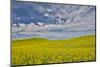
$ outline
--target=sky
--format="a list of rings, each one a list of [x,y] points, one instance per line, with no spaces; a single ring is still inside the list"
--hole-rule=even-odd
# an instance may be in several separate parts
[[[46,3],[34,2],[22,2],[18,1],[16,2],[14,1],[12,5],[12,18],[11,16],[12,22],[11,21],[12,25],[12,38],[15,39],[25,38],[36,37],[42,37],[50,39],[62,39],[75,37],[87,35],[95,35],[95,6],[83,5],[79,5],[63,4]]]

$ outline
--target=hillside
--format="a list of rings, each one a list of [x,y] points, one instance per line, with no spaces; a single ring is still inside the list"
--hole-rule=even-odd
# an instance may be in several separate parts
[[[30,38],[31,39],[15,40],[15,41],[12,41],[12,44],[13,46],[18,46],[19,47],[23,45],[25,46],[25,45],[28,46],[28,45],[35,46],[39,47],[39,45],[43,46],[43,47],[51,47],[52,46],[52,47],[64,47],[65,48],[65,45],[66,47],[72,46],[72,47],[74,46],[75,47],[75,46],[78,47],[78,46],[82,46],[83,47],[83,46],[94,46],[95,45],[95,36],[90,35],[90,36],[81,36],[82,37],[72,38],[72,39],[64,39],[64,40],[49,40],[44,38]],[[77,46],[76,45],[77,45]]]
[[[61,40],[50,40],[42,38],[35,38],[20,40],[12,41],[12,65],[20,65],[35,64],[41,64],[56,63],[70,62],[74,62],[89,61],[93,61],[97,60],[95,58],[95,36],[93,35],[89,36],[83,36],[75,38],[69,39],[65,40],[67,39]]]

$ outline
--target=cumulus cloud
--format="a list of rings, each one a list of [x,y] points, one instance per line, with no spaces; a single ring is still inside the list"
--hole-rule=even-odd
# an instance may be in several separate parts
[[[77,36],[86,35],[95,34],[95,6],[89,6],[75,5],[71,5],[55,4],[38,3],[30,3],[24,2],[23,4],[23,1],[20,5],[24,5],[22,6],[21,7],[24,7],[22,8],[21,9],[18,3],[18,6],[16,3],[16,6],[18,7],[14,8],[16,12],[14,14],[18,15],[20,17],[15,17],[14,21],[18,23],[16,24],[12,24],[13,39],[14,38],[18,38],[22,37],[21,38],[33,37],[37,36],[35,37],[44,37],[52,39],[60,39],[73,37]],[[26,11],[27,9],[26,14],[22,13],[21,14],[17,13],[16,14],[17,10],[23,9],[24,8]],[[20,16],[22,16],[23,15],[30,17],[28,18],[23,16],[23,18],[21,19],[25,19],[24,23],[23,20],[21,23],[16,20],[21,20]],[[46,20],[45,21],[45,22],[42,21]],[[17,26],[18,24],[19,26],[19,27]],[[26,23],[27,21],[27,25]]]

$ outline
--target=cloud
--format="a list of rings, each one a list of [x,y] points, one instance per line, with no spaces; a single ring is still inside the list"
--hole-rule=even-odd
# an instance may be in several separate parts
[[[28,24],[27,27],[23,28],[24,27],[14,28],[13,26],[12,30],[14,35],[13,37],[14,39],[17,35],[17,39],[22,38],[37,37],[43,37],[51,39],[61,39],[73,37],[85,35],[95,34],[95,25],[89,25],[89,26],[86,24],[80,24],[82,25],[78,24],[74,24],[62,25],[56,25],[52,24],[44,26],[37,26],[32,24]],[[22,37],[20,37],[21,34]]]
[[[13,7],[13,17],[14,17],[16,18],[12,18],[14,24],[12,24],[13,39],[14,38],[18,38],[31,37],[35,36],[40,37],[44,37],[52,39],[68,38],[77,36],[86,35],[95,34],[95,6],[73,5],[57,4],[40,3],[21,2],[17,2]],[[17,23],[19,26],[20,27],[17,27]],[[15,21],[16,23],[14,23]]]
[[[45,16],[49,17],[49,13],[44,13],[44,17]]]

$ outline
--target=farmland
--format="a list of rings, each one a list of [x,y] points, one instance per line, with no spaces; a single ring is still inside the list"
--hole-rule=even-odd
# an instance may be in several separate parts
[[[19,40],[13,40],[12,43],[12,65],[25,65],[29,64],[27,65],[34,64],[32,65],[39,64],[46,64],[57,63],[72,62],[90,61],[94,61],[96,60],[95,57],[96,57],[95,54],[95,35],[90,35],[86,36],[83,36],[75,38],[69,39],[55,40],[51,40],[43,38],[34,38]]]

